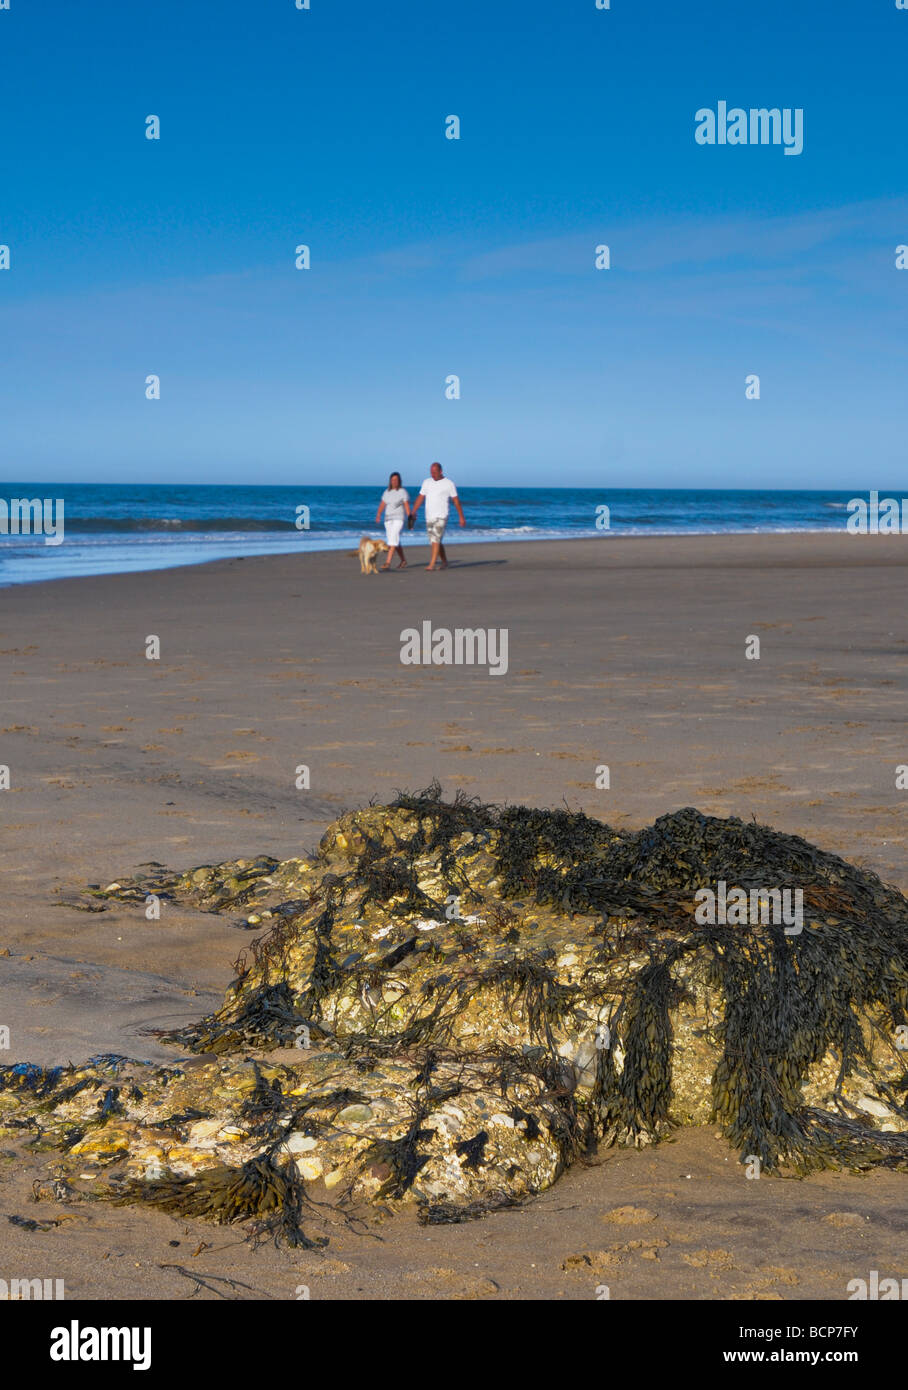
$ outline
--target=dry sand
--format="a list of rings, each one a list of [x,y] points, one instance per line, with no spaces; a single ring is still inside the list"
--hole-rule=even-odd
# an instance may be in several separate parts
[[[64,901],[87,881],[105,884],[151,859],[179,867],[264,852],[283,857],[304,851],[342,810],[439,779],[446,792],[578,809],[630,828],[682,806],[758,820],[811,839],[908,890],[904,837],[906,795],[896,789],[896,766],[907,761],[908,638],[903,621],[908,545],[904,537],[803,536],[616,539],[452,547],[448,572],[425,574],[425,547],[409,546],[410,569],[363,579],[354,558],[336,553],[238,560],[147,574],[63,581],[0,590],[0,654],[4,678],[0,762],[11,767],[11,790],[2,794],[4,874],[0,924],[0,1024],[11,1027],[11,1047],[0,1060],[69,1061],[105,1050],[152,1058],[174,1055],[143,1033],[208,1011],[232,976],[231,963],[249,937],[221,917],[169,908],[159,923],[117,903],[98,915],[73,911]],[[293,1299],[303,1283],[315,1298],[591,1298],[606,1284],[613,1298],[843,1297],[850,1278],[900,1274],[908,1207],[900,1174],[749,1181],[724,1144],[704,1129],[644,1153],[611,1152],[569,1174],[533,1204],[468,1226],[420,1229],[409,1215],[373,1221],[359,1233],[334,1228],[326,1256],[250,1249],[240,1233],[150,1213],[76,1206],[51,1230],[23,1231],[4,1217],[58,1218],[62,1209],[27,1199],[47,1160],[0,1157],[0,1269],[65,1278],[68,1297],[184,1298],[196,1286],[180,1269],[240,1281],[243,1296]],[[508,628],[510,670],[400,665],[400,631],[428,620],[436,627]],[[636,1221],[605,1219],[621,1206],[644,1209]],[[311,791],[295,790],[297,765],[310,767]],[[161,661],[145,659],[147,636],[161,638]],[[610,790],[595,790],[596,766],[609,765]],[[760,636],[760,661],[744,659],[748,636]]]

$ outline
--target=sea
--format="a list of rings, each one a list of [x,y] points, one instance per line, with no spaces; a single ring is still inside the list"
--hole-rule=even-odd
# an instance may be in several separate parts
[[[51,579],[152,570],[234,557],[352,548],[364,534],[384,535],[374,522],[382,487],[354,486],[143,485],[8,482],[0,484],[0,586]],[[468,528],[448,527],[451,541],[502,545],[512,541],[610,538],[623,536],[844,531],[853,492],[756,490],[526,488],[506,486],[461,488]],[[5,504],[19,498],[52,503],[63,502],[62,544],[49,535],[7,535]],[[404,532],[404,541],[425,542],[423,512],[413,533]],[[414,502],[421,479],[404,483]]]

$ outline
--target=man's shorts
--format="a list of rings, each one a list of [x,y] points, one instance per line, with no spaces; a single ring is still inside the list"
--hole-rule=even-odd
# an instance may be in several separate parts
[[[447,518],[434,518],[430,520],[427,518],[427,534],[430,542],[440,544],[443,538],[447,522]]]

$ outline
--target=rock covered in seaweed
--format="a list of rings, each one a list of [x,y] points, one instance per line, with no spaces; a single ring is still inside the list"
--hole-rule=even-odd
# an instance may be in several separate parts
[[[247,924],[267,929],[243,955],[222,1009],[171,1039],[199,1056],[165,1069],[109,1058],[66,1069],[6,1068],[0,1072],[0,1133],[28,1125],[42,1149],[60,1150],[69,1180],[94,1163],[103,1189],[123,1200],[148,1199],[170,1210],[224,1220],[251,1218],[293,1239],[312,1183],[337,1199],[417,1200],[426,1220],[458,1219],[522,1199],[548,1186],[577,1154],[595,1143],[651,1143],[675,1125],[717,1120],[742,1157],[758,1156],[766,1168],[908,1166],[905,1058],[897,1046],[908,1008],[908,902],[878,879],[794,837],[684,809],[633,835],[571,812],[486,807],[461,796],[446,804],[436,788],[342,817],[309,859],[243,859],[174,876],[159,866],[104,891],[137,903],[150,891],[218,911],[245,911]],[[701,923],[694,894],[721,882],[745,891],[790,888],[803,893],[803,929],[795,935],[761,919],[734,926]]]

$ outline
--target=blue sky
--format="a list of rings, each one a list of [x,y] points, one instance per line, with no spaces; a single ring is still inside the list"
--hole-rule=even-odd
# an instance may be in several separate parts
[[[11,270],[0,272],[0,475],[40,481],[370,483],[398,465],[411,477],[439,457],[462,484],[868,488],[899,483],[906,437],[908,271],[895,270],[895,246],[908,242],[904,93],[908,16],[890,0],[744,4],[617,0],[604,12],[591,0],[312,0],[309,12],[286,0],[13,1],[0,15],[0,243],[11,246]],[[701,147],[694,141],[695,111],[718,104],[804,108],[805,152],[790,158],[778,147]],[[294,269],[296,244],[311,245],[312,270]],[[596,244],[609,244],[612,269],[593,269]],[[161,376],[161,401],[144,399],[147,374]],[[443,138],[447,115],[461,116],[461,141]],[[162,140],[145,140],[145,116],[160,116]],[[761,400],[745,400],[747,374],[760,374]],[[461,400],[445,400],[445,377],[461,376]]]

